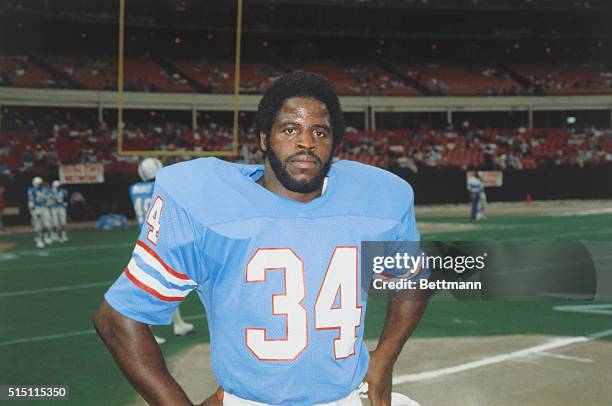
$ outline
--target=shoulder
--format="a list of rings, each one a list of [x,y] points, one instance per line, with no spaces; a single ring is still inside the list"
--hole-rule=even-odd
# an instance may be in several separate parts
[[[337,177],[336,187],[341,191],[339,198],[343,201],[338,205],[345,211],[357,216],[376,217],[399,221],[407,215],[412,213],[414,205],[414,193],[410,184],[398,176],[380,168],[351,161],[338,161],[334,166]]]
[[[217,217],[221,215],[218,210],[228,212],[229,208],[235,206],[240,198],[242,186],[246,180],[246,174],[254,170],[255,165],[245,165],[232,163],[215,158],[201,158],[171,165],[160,170],[156,177],[156,187],[158,191],[172,198],[176,204],[193,213],[197,213],[201,220],[205,222],[204,217],[208,217],[214,213]]]
[[[201,158],[170,165],[159,170],[156,175],[156,185],[168,192],[176,192],[177,196],[186,195],[188,191],[185,186],[189,186],[189,189],[196,188],[204,183],[213,183],[217,177],[224,175],[229,171],[236,171],[236,165],[216,158]]]
[[[366,196],[371,195],[381,197],[392,200],[397,199],[413,199],[414,195],[413,189],[407,181],[396,175],[386,170],[369,165],[353,161],[343,160],[334,164],[340,180],[344,185],[349,184],[354,189]]]

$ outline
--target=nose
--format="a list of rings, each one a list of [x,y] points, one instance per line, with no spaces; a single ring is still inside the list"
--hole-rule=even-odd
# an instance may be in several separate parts
[[[301,150],[306,150],[311,151],[315,149],[316,148],[315,143],[314,137],[308,134],[301,134],[297,140],[297,148]]]

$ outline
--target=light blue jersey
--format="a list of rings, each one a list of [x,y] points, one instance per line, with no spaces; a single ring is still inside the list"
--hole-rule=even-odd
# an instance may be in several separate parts
[[[63,208],[67,206],[68,196],[68,191],[60,188],[58,189],[50,188],[52,189],[48,189],[48,196],[47,194],[48,202],[48,207],[53,209],[54,208]]]
[[[153,181],[147,181],[145,182],[139,182],[134,184],[129,187],[129,195],[133,205],[137,221],[141,226],[144,222],[144,217],[148,212],[151,205],[154,186],[155,182]]]
[[[28,202],[28,206],[30,210],[37,208],[42,208],[47,206],[48,193],[48,189],[41,187],[37,188],[32,186],[27,189]]]
[[[301,203],[275,194],[255,182],[263,175],[263,166],[234,164],[210,157],[173,165],[158,171],[152,203],[128,267],[104,296],[110,305],[125,316],[146,324],[169,324],[175,309],[191,291],[195,290],[205,308],[209,325],[212,372],[226,392],[246,399],[270,404],[301,405],[329,402],[345,397],[361,383],[368,369],[369,354],[363,340],[367,296],[360,288],[360,250],[362,240],[419,240],[414,215],[412,189],[406,182],[384,170],[349,161],[339,161],[331,166],[325,194],[307,203]]]

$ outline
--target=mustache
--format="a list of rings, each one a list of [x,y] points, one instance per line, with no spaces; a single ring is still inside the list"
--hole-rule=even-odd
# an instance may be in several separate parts
[[[305,151],[303,152],[299,152],[292,155],[291,155],[285,159],[285,164],[292,160],[294,160],[297,158],[303,158],[308,157],[314,159],[320,167],[323,165],[321,160],[317,155],[310,151]]]

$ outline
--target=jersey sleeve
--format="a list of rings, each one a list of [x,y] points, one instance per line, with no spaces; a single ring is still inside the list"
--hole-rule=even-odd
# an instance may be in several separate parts
[[[35,208],[34,197],[34,191],[30,188],[29,187],[27,191],[28,203],[28,207],[31,211],[32,210]]]
[[[153,203],[146,218],[128,264],[121,275],[105,294],[106,301],[117,311],[128,318],[149,324],[167,324],[171,322],[173,312],[192,290],[196,289],[201,279],[199,257],[197,253],[200,239],[191,217],[157,182],[153,195]]]

